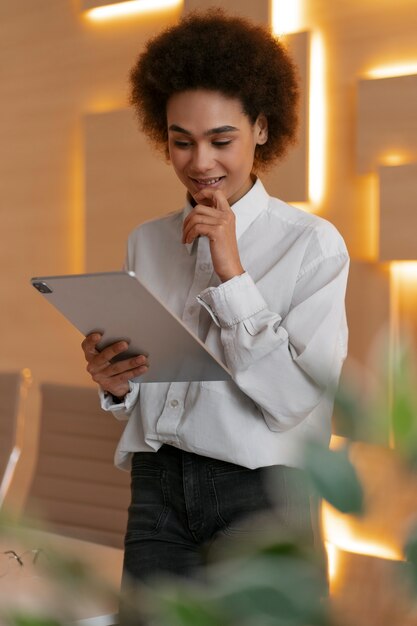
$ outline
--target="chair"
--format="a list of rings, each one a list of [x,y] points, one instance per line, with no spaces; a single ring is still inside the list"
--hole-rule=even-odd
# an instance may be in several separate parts
[[[115,449],[124,426],[111,415],[101,410],[97,390],[94,388],[45,383],[40,386],[41,402],[38,454],[25,508],[25,514],[40,519],[44,529],[37,533],[38,547],[49,546],[76,557],[93,567],[99,577],[116,589],[120,584],[123,556],[122,550],[127,519],[127,510],[130,500],[130,474],[116,468],[113,461]],[[117,607],[111,601],[110,605],[84,608],[80,603],[79,610],[80,617],[74,624],[81,626],[108,626],[118,624]]]
[[[121,433],[121,423],[100,409],[97,389],[46,383],[41,385],[42,402],[38,456],[25,512],[38,514],[52,532],[71,537],[122,549],[130,495],[130,478],[128,473],[118,470],[113,463],[114,452]]]
[[[13,479],[18,461],[20,457],[23,441],[24,419],[24,409],[27,393],[32,381],[30,372],[27,368],[21,371],[0,373],[0,507],[2,506]]]

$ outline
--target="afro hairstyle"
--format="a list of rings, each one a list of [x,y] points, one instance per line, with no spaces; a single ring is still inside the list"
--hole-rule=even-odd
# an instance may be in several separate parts
[[[168,135],[166,117],[167,102],[172,95],[178,92],[200,89],[220,92],[225,96],[239,99],[245,113],[253,124],[261,113],[266,116],[268,124],[268,141],[263,145],[258,145],[255,151],[254,170],[263,170],[285,154],[289,146],[295,142],[298,118],[299,87],[297,70],[283,43],[271,34],[268,29],[244,18],[229,15],[219,8],[203,12],[193,12],[184,17],[178,24],[168,28],[149,40],[130,73],[131,89],[131,101],[143,131],[155,146],[167,152]]]

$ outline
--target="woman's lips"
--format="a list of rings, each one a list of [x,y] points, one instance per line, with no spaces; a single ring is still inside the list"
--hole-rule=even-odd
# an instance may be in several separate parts
[[[191,179],[195,186],[199,189],[207,188],[207,187],[211,188],[215,188],[218,187],[224,178],[224,176],[218,176],[220,177],[200,178],[191,178]]]

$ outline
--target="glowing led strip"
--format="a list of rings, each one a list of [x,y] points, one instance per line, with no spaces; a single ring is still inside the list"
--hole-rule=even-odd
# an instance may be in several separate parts
[[[395,280],[405,281],[409,281],[413,283],[417,283],[417,261],[399,261],[397,262],[393,262],[390,264],[390,268],[392,275]]]
[[[281,0],[274,0],[272,3],[272,28],[274,33],[278,35],[288,34],[300,30],[301,18],[301,4],[300,0],[283,1]]]
[[[348,521],[343,515],[336,512],[324,503],[322,509],[322,517],[324,540],[337,548],[344,551],[352,553],[382,558],[390,560],[402,560],[403,556],[400,551],[389,545],[376,541],[369,540],[356,535]]]
[[[182,3],[182,0],[129,0],[129,1],[93,8],[86,12],[86,16],[93,21],[103,21],[119,17],[132,16],[142,13],[171,8],[178,6]]]
[[[311,205],[304,203],[298,203],[302,208],[315,211],[319,207],[323,200],[325,189],[326,151],[327,131],[326,126],[325,63],[325,52],[322,36],[318,33],[313,33],[311,40],[310,66],[309,121],[308,173],[309,187],[309,201]],[[281,35],[299,31],[306,26],[303,23],[304,14],[302,0],[294,0],[290,2],[282,0],[273,0],[272,5],[272,26],[274,34]]]
[[[409,75],[417,74],[417,61],[413,61],[413,62],[394,65],[386,66],[382,66],[378,68],[375,68],[367,72],[366,75],[369,78],[375,79],[386,78],[392,78]]]
[[[310,70],[310,99],[309,122],[309,197],[313,204],[317,206],[322,202],[325,188],[325,168],[326,126],[325,81],[325,57],[323,40],[320,34],[314,33],[312,36],[311,47]]]

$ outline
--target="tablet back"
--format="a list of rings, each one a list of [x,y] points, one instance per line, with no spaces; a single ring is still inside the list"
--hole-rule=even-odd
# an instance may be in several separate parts
[[[102,348],[124,338],[129,342],[129,350],[122,354],[122,358],[142,354],[149,356],[150,366],[147,373],[135,380],[142,382],[171,382],[229,380],[230,374],[226,367],[207,349],[200,339],[191,333],[179,318],[168,310],[136,277],[132,272],[112,272],[106,273],[43,277],[31,278],[31,284],[85,336],[95,331],[103,333],[103,338],[98,347]]]

